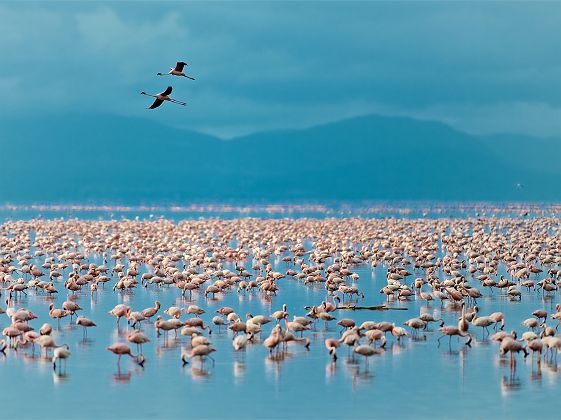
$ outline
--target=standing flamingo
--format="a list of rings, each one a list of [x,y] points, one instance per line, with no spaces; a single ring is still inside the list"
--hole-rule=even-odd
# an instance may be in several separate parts
[[[67,344],[57,347],[54,351],[54,355],[52,359],[53,366],[53,370],[57,369],[56,368],[56,361],[59,360],[64,360],[65,371],[66,369],[66,363],[68,358],[70,357],[71,353]],[[62,366],[62,361],[59,366],[59,370],[60,370]]]
[[[127,344],[121,343],[116,343],[106,348],[106,349],[119,356],[118,357],[117,365],[120,366],[120,360],[122,355],[127,355],[135,360],[138,365],[143,366],[145,359],[143,355],[136,355],[132,353],[131,348]]]

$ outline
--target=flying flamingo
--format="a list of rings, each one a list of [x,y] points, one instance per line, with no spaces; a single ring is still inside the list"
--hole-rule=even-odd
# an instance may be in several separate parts
[[[157,73],[158,76],[179,76],[188,78],[192,80],[196,79],[192,77],[184,74],[183,72],[183,68],[188,65],[187,63],[180,61],[176,63],[176,67],[174,68],[170,68],[170,71],[167,73]]]
[[[172,86],[168,86],[165,91],[162,92],[155,95],[146,93],[147,92],[141,92],[142,95],[150,96],[156,98],[156,99],[153,103],[148,109],[154,109],[160,106],[164,101],[168,101],[174,103],[185,106],[186,104],[185,102],[181,102],[173,99],[169,97],[172,91]]]

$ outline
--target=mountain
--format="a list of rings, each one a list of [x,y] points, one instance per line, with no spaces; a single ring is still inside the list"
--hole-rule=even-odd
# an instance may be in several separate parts
[[[561,139],[553,138],[536,138],[528,136],[509,134],[495,134],[480,137],[495,155],[499,156],[506,162],[512,165],[540,173],[544,175],[549,174],[559,174],[561,171],[561,165],[559,165],[559,160],[561,156]]]
[[[555,164],[561,148],[561,141],[509,135],[473,136],[456,130],[442,123],[397,117],[365,116],[304,129],[262,132],[225,141],[205,134],[163,126],[149,120],[100,115],[83,116],[69,115],[54,117],[0,118],[0,202],[105,202],[133,204],[231,200],[258,201],[388,199],[415,200],[561,200],[561,171]]]

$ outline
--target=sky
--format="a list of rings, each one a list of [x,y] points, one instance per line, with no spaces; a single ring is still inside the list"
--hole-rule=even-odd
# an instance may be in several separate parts
[[[226,138],[262,130],[304,127],[370,113],[405,116],[442,121],[468,133],[484,134],[502,132],[561,138],[561,2],[204,2],[182,2],[0,1],[0,89],[4,97],[0,104],[1,116],[65,115],[73,112],[94,116],[101,113],[153,119],[164,124],[206,132]],[[142,91],[158,93],[170,83],[174,86],[173,98],[189,102],[187,108],[167,104],[154,111],[145,110],[151,100],[138,94]],[[178,59],[190,63],[187,72],[197,80],[158,77],[155,73],[167,71]]]

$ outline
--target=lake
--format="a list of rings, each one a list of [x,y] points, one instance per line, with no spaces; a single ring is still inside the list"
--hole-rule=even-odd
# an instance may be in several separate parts
[[[180,356],[189,339],[171,332],[168,342],[157,336],[154,323],[142,323],[142,329],[152,342],[144,345],[145,364],[143,368],[124,356],[119,370],[114,355],[104,348],[123,339],[130,330],[123,319],[118,330],[114,318],[106,313],[120,302],[139,310],[152,306],[159,299],[163,310],[171,306],[185,307],[195,303],[207,312],[201,316],[208,324],[218,308],[230,305],[243,319],[247,313],[269,315],[287,304],[290,315],[306,315],[305,306],[317,305],[327,297],[323,283],[306,284],[288,276],[278,281],[279,292],[273,297],[258,291],[239,293],[234,288],[211,299],[196,291],[191,302],[175,287],[140,286],[132,290],[112,291],[115,277],[93,296],[87,287],[77,293],[76,301],[84,310],[79,312],[98,323],[83,340],[83,330],[64,318],[55,333],[57,343],[68,343],[72,354],[61,374],[53,370],[50,360],[32,354],[30,348],[9,349],[5,357],[0,354],[0,375],[3,379],[3,417],[80,418],[102,417],[139,418],[157,417],[230,418],[316,418],[323,417],[388,418],[558,417],[557,397],[561,380],[558,362],[536,361],[518,354],[516,366],[511,365],[509,357],[500,357],[497,343],[483,338],[481,329],[471,326],[470,333],[475,337],[470,348],[453,337],[450,346],[447,337],[438,345],[438,325],[434,324],[417,338],[405,337],[399,343],[389,334],[385,353],[370,358],[367,369],[362,356],[350,356],[344,345],[338,349],[339,358],[334,364],[324,345],[325,338],[339,338],[341,328],[331,321],[328,330],[321,321],[305,334],[311,341],[310,350],[292,343],[284,357],[271,357],[259,338],[244,351],[233,351],[231,332],[214,327],[210,338],[215,348],[215,363],[193,360],[183,367]],[[5,221],[78,217],[83,220],[156,220],[163,215],[175,225],[181,220],[203,221],[208,217],[234,220],[246,216],[295,220],[358,217],[362,220],[386,220],[389,216],[406,220],[433,220],[464,220],[495,215],[531,226],[533,218],[547,216],[552,229],[550,237],[559,238],[558,208],[522,205],[513,208],[479,205],[459,211],[457,206],[419,206],[405,210],[384,205],[377,207],[349,207],[259,208],[249,211],[237,206],[234,210],[201,208],[180,210],[140,208],[111,209],[57,208],[1,208],[0,215]],[[506,331],[517,330],[520,335],[525,329],[521,324],[535,309],[545,309],[551,314],[559,301],[558,292],[549,297],[521,287],[521,301],[514,301],[496,289],[492,294],[469,276],[467,281],[481,290],[484,296],[477,301],[481,315],[499,311],[505,313]],[[416,295],[406,301],[394,300],[386,305],[406,310],[371,311],[367,310],[338,310],[332,313],[337,319],[352,317],[357,324],[369,320],[394,322],[397,326],[425,311],[455,326],[460,315],[460,307],[435,300],[429,305]],[[352,270],[361,277],[354,284],[366,295],[360,306],[384,305],[387,297],[379,292],[386,284],[387,267],[380,262],[376,267],[366,264],[353,265]],[[54,282],[59,292],[54,298],[32,290],[15,301],[14,306],[28,308],[40,317],[29,324],[38,329],[45,321],[57,326],[49,317],[49,302],[59,308],[71,293],[63,287],[63,279]],[[269,261],[274,271],[284,273],[293,266],[274,254]],[[103,264],[101,254],[89,253],[88,263]],[[223,268],[235,271],[235,261],[225,261]],[[2,329],[11,323],[5,315],[0,315]],[[31,261],[41,267],[46,257],[40,256]],[[273,326],[273,322],[263,327],[265,339]],[[312,239],[306,238],[303,242],[307,250],[312,249]],[[403,282],[410,285],[420,273],[415,273]],[[251,258],[242,263],[251,272]],[[499,274],[507,275],[504,265],[499,265]],[[141,274],[149,270],[141,265]],[[31,230],[32,242],[37,233]]]

